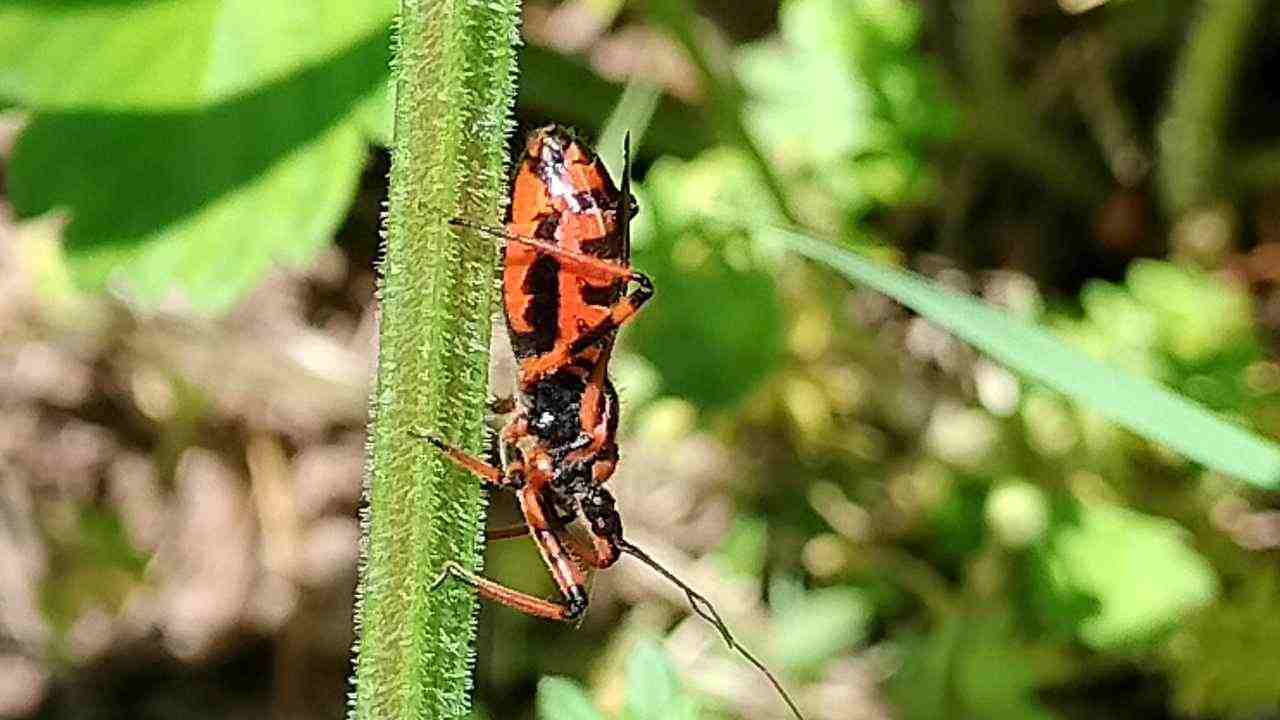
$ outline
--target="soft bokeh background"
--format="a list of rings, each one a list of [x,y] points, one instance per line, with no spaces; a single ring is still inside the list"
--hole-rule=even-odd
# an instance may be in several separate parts
[[[1280,718],[1280,503],[1276,497],[1189,463],[1000,368],[885,298],[700,218],[715,201],[757,205],[1048,326],[1087,352],[1176,389],[1266,436],[1280,437],[1280,94],[1280,3],[1257,0],[950,0],[706,0],[691,9],[675,1],[529,0],[516,116],[522,131],[551,120],[574,124],[616,159],[619,127],[641,128],[636,264],[655,277],[659,296],[625,335],[614,373],[624,395],[623,466],[613,483],[632,539],[715,599],[738,633],[781,674],[814,719]],[[387,38],[394,2],[3,0],[0,12],[0,716],[24,718],[341,718],[347,690],[367,390],[376,330],[371,302],[387,164]],[[659,578],[627,561],[595,578],[591,615],[575,630],[486,606],[480,618],[476,713],[487,718],[781,718],[786,711],[750,667],[727,652]],[[488,573],[523,589],[554,592],[532,546],[517,540],[489,548]],[[495,496],[491,523],[511,521],[510,500]]]

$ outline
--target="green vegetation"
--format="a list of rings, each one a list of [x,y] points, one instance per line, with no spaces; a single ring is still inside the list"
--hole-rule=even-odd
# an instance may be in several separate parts
[[[400,19],[393,77],[396,101],[385,251],[381,266],[378,370],[372,394],[371,451],[357,616],[359,629],[352,719],[461,717],[469,710],[475,617],[474,594],[459,584],[430,589],[447,561],[478,568],[483,499],[479,483],[419,440],[424,429],[476,454],[484,448],[483,423],[487,399],[487,356],[496,250],[487,237],[449,228],[450,217],[480,223],[498,214],[506,194],[506,140],[514,91],[516,6],[514,2],[446,8],[429,4],[405,4]]]
[[[1280,458],[1280,137],[1270,89],[1280,28],[1272,2],[1111,2],[1071,15],[1086,2],[754,0],[732,3],[525,0],[524,47],[517,48],[515,2],[409,3],[394,34],[395,3],[0,1],[0,241],[1,270],[22,282],[0,286],[0,429],[0,551],[23,571],[1,574],[0,634],[43,680],[40,717],[76,717],[86,701],[118,717],[341,716],[345,703],[360,468],[370,473],[353,716],[638,719],[780,717],[782,702],[660,579],[628,560],[595,578],[591,614],[575,629],[480,605],[463,586],[425,590],[445,558],[477,566],[484,492],[411,436],[426,428],[481,453],[495,245],[488,237],[448,229],[453,216],[490,226],[501,218],[511,103],[521,131],[552,120],[578,126],[617,172],[625,130],[636,145],[635,263],[654,279],[658,294],[624,335],[612,364],[623,399],[622,464],[614,483],[629,537],[705,592],[813,717],[1004,720],[1115,717],[1262,718],[1280,707],[1278,582]],[[531,545],[514,540],[488,547],[485,573],[538,595],[555,591]],[[163,693],[202,682],[198,708]],[[492,525],[514,520],[507,498],[493,495]],[[366,375],[378,363],[367,436]],[[374,263],[382,317],[373,319]]]

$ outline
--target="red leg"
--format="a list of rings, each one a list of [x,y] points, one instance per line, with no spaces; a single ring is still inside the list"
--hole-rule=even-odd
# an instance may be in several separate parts
[[[425,433],[421,433],[416,436],[425,440],[442,452],[448,459],[460,467],[490,484],[501,487],[511,487],[511,477],[520,470],[514,466],[508,469],[507,473],[446,443],[436,436]]]
[[[486,540],[491,541],[521,538],[529,535],[530,531],[527,525],[522,524],[503,528],[497,528],[486,531]]]
[[[567,602],[559,603],[535,597],[508,587],[472,572],[451,561],[446,564],[441,575],[433,586],[438,586],[450,575],[474,587],[480,596],[529,615],[559,621],[573,621],[579,619],[587,609],[588,599],[583,572],[548,524],[539,499],[532,488],[525,488],[519,496],[529,528],[551,573]]]
[[[561,539],[564,545],[585,563],[589,568],[598,569],[604,569],[610,567],[620,555],[612,540],[592,534],[592,544],[588,545],[582,539],[568,534],[558,532],[557,537]]]
[[[654,287],[648,277],[640,273],[635,273],[632,279],[638,284],[637,289],[622,298],[610,308],[610,315],[580,335],[570,347],[569,352],[574,354],[583,350],[617,329],[634,317],[646,302],[654,296]]]
[[[580,617],[581,611],[571,616],[569,607],[512,589],[463,568],[455,562],[449,561],[433,587],[438,587],[446,578],[451,576],[473,587],[481,598],[496,602],[531,616],[560,621],[571,621]]]
[[[631,319],[654,294],[654,287],[648,277],[638,272],[633,274],[631,279],[639,285],[637,289],[622,298],[610,308],[610,314],[602,320],[579,335],[571,345],[558,347],[554,350],[521,367],[520,380],[522,384],[533,383],[565,365],[576,355],[616,330]]]

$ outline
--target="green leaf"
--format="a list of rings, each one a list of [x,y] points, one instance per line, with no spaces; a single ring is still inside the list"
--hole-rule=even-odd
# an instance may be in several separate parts
[[[995,613],[952,618],[928,635],[909,642],[905,648],[903,666],[890,683],[889,691],[904,720],[934,720],[939,717],[954,720],[1049,720],[1054,717],[1035,698],[1034,678],[1029,668],[1029,659],[1012,633],[1012,623],[1006,613]]]
[[[711,151],[688,163],[667,159],[655,164],[647,177],[635,230],[635,264],[650,274],[662,297],[647,307],[625,338],[661,373],[664,392],[689,399],[703,408],[727,407],[747,396],[781,361],[784,343],[783,310],[772,275],[742,234],[701,224],[693,209],[707,196],[736,192],[749,197],[750,170],[747,160],[731,151]]]
[[[179,294],[197,310],[221,311],[255,285],[274,262],[298,263],[331,238],[348,206],[365,159],[365,141],[348,119],[357,105],[379,89],[389,56],[388,38],[381,29],[341,56],[247,96],[202,110],[161,113],[69,112],[37,115],[19,138],[9,170],[11,199],[20,216],[30,217],[58,210],[71,218],[64,232],[68,259],[75,279],[90,289],[110,284],[149,305]]]
[[[606,167],[615,178],[621,178],[624,164],[623,150],[625,139],[629,132],[633,156],[642,147],[645,135],[661,98],[661,88],[643,81],[637,80],[629,83],[611,112],[599,136],[596,147],[599,154]]]
[[[767,559],[768,543],[768,524],[764,519],[753,517],[737,517],[734,521],[729,533],[720,543],[714,555],[717,564],[724,572],[754,579],[763,576]]]
[[[889,295],[1013,370],[1094,409],[1108,419],[1211,468],[1269,489],[1280,488],[1280,447],[1212,413],[1205,408],[1146,379],[1133,376],[1107,366],[1070,347],[1045,330],[1012,317],[977,300],[944,290],[912,273],[872,262],[839,246],[781,228],[761,228],[761,237],[772,239],[816,261],[824,262],[854,281]]]
[[[388,81],[384,81],[380,87],[357,107],[353,119],[370,143],[389,148],[392,144],[394,120],[394,90]]]
[[[40,590],[42,608],[45,618],[60,632],[67,631],[85,610],[93,607],[106,608],[113,612],[123,606],[129,596],[143,584],[149,556],[132,547],[120,518],[113,512],[89,506],[73,509],[78,513],[77,522],[57,529],[50,538],[48,562],[50,571]]]
[[[627,690],[624,717],[628,720],[697,720],[697,708],[692,699],[682,693],[678,675],[667,654],[656,641],[647,640],[639,643],[632,652],[627,664]]]
[[[567,679],[556,677],[545,677],[539,681],[536,702],[537,720],[604,720],[603,716],[598,712],[579,685]]]
[[[777,653],[782,665],[792,668],[814,670],[838,654],[859,645],[865,638],[873,615],[871,604],[858,590],[846,587],[830,587],[810,591],[778,611],[775,634]]]
[[[875,203],[896,204],[921,195],[927,188],[923,149],[950,135],[954,112],[941,98],[933,72],[915,46],[922,14],[914,4],[897,0],[791,0],[779,8],[779,36],[745,46],[736,53],[736,74],[750,95],[743,107],[744,124],[800,191],[797,202],[821,208],[829,204],[822,196],[828,196],[846,211],[863,212]]]
[[[1183,362],[1201,363],[1239,346],[1253,346],[1254,315],[1249,295],[1241,289],[1200,271],[1154,260],[1139,260],[1132,264],[1127,273],[1127,285],[1135,298],[1159,317],[1163,344],[1169,354]]]
[[[35,110],[176,110],[225,101],[334,58],[372,34],[385,34],[398,5],[392,0],[353,3],[346,0],[313,0],[301,3],[288,0],[134,0],[63,0],[59,1],[11,0],[0,4],[0,95]]]
[[[1107,649],[1151,641],[1190,612],[1215,600],[1219,586],[1212,566],[1185,543],[1185,531],[1171,520],[1148,516],[1116,505],[1090,504],[1082,506],[1077,525],[1065,525],[1053,535],[1049,562],[1054,583],[1064,590],[1093,596],[1099,603],[1096,614],[1081,622],[1080,638],[1095,648]]]
[[[227,309],[255,287],[275,264],[299,265],[331,241],[352,199],[366,154],[364,138],[352,125],[343,124],[275,164],[262,176],[209,203],[195,213],[150,234],[131,238],[125,243],[103,242],[68,244],[68,260],[77,280],[87,288],[108,285],[146,307],[180,296],[197,312],[216,313]]]

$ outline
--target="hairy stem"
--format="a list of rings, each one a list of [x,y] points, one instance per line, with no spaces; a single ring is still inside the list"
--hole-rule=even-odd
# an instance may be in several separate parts
[[[462,218],[480,225],[496,224],[504,194],[506,146],[513,97],[518,0],[403,0],[393,74],[396,101],[386,245],[382,268],[378,370],[373,392],[360,586],[357,609],[358,638],[351,718],[457,718],[469,713],[476,602],[467,588],[451,584],[433,592],[428,589],[447,560],[478,570],[484,496],[475,479],[458,471],[414,435],[427,430],[473,452],[481,451],[487,378],[487,351],[496,249],[493,240],[448,226],[449,219]]]

